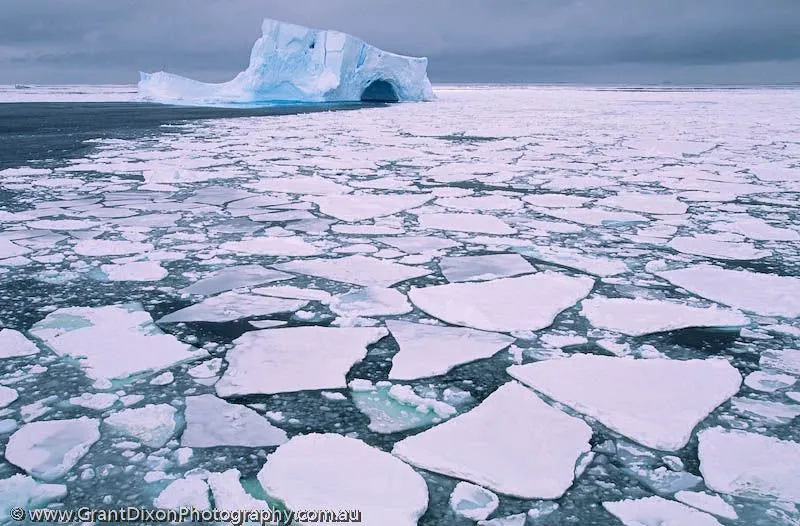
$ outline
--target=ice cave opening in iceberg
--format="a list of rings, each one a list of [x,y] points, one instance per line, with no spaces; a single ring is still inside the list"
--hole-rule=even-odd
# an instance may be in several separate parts
[[[221,83],[204,83],[165,72],[141,73],[138,92],[147,99],[159,102],[210,105],[231,103],[258,104],[342,102],[388,102],[433,100],[434,96],[427,74],[427,58],[402,56],[382,50],[348,34],[331,30],[318,30],[278,21],[267,19],[263,21],[262,34],[253,47],[248,68],[230,81]]]

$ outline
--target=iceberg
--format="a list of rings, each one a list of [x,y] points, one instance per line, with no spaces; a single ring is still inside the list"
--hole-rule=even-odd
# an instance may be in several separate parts
[[[178,102],[196,104],[244,103],[301,103],[370,101],[375,102],[421,101],[434,99],[431,84],[427,76],[427,58],[408,57],[384,51],[350,35],[336,31],[312,29],[265,18],[262,28],[262,37],[254,44],[248,68],[230,81],[221,83],[204,83],[164,72],[142,73],[138,91],[146,98],[160,102]]]

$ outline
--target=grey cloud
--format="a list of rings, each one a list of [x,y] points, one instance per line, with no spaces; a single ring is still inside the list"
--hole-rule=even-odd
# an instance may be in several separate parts
[[[167,70],[207,80],[224,80],[245,67],[253,41],[258,37],[261,18],[270,17],[316,27],[339,29],[356,35],[378,46],[400,53],[429,56],[433,81],[558,81],[563,78],[590,81],[599,75],[636,75],[649,70],[655,77],[702,70],[706,76],[715,72],[722,81],[800,81],[800,71],[790,74],[800,57],[800,0],[374,0],[293,0],[0,0],[0,83],[29,82],[136,82],[138,70]]]

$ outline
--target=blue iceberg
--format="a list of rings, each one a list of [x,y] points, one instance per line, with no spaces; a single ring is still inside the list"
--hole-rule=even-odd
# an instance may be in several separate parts
[[[273,20],[265,19],[262,28],[262,37],[254,44],[248,68],[230,81],[222,83],[205,83],[164,72],[142,73],[138,91],[146,98],[160,102],[192,104],[228,104],[352,102],[360,101],[385,102],[432,100],[434,96],[427,74],[427,58],[408,57],[384,51],[348,34],[330,30],[318,30]]]

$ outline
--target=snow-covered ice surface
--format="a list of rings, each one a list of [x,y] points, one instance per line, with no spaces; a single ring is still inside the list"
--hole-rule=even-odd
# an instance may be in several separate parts
[[[545,361],[509,367],[509,374],[534,389],[584,414],[591,416],[608,427],[642,444],[655,449],[675,451],[686,445],[695,426],[717,407],[738,392],[742,380],[739,372],[725,360],[693,360],[643,359],[577,354],[566,359]]]
[[[148,74],[142,73],[139,89],[142,94],[158,101],[201,104],[228,103],[347,101],[371,100],[392,101],[421,101],[433,98],[433,92],[426,72],[428,59],[397,55],[374,47],[359,39],[341,32],[310,29],[292,24],[266,19],[262,27],[262,36],[253,47],[248,68],[229,82],[217,84],[203,83],[163,72]]]
[[[620,524],[600,503],[632,503],[626,515],[646,524],[706,513],[723,525],[785,526],[798,524],[796,451],[800,440],[800,163],[800,90],[587,89],[546,87],[441,87],[434,102],[316,113],[236,116],[235,109],[181,119],[203,109],[137,104],[122,129],[100,133],[80,123],[83,110],[137,97],[134,87],[33,87],[29,89],[0,88],[0,101],[107,101],[70,107],[71,147],[36,140],[29,155],[0,147],[0,406],[0,488],[11,478],[18,503],[56,501],[65,508],[151,506],[154,502],[263,507],[268,496],[257,475],[275,449],[308,434],[346,435],[359,442],[343,461],[324,443],[297,449],[291,462],[339,461],[332,470],[370,469],[374,453],[399,454],[360,482],[345,477],[336,499],[387,511],[404,483],[372,499],[373,484],[389,483],[391,470],[410,463],[409,474],[406,524],[460,526],[472,523],[452,510],[449,499],[459,481],[480,485],[499,497],[485,524]],[[291,477],[279,469],[270,477],[274,490],[297,498]],[[312,489],[293,505],[322,507],[323,489]],[[140,121],[160,111],[174,116],[154,124]],[[0,103],[0,122],[14,124],[8,106]],[[740,518],[725,517],[719,495]],[[94,127],[110,117],[84,114]],[[13,506],[0,490],[0,511]]]

